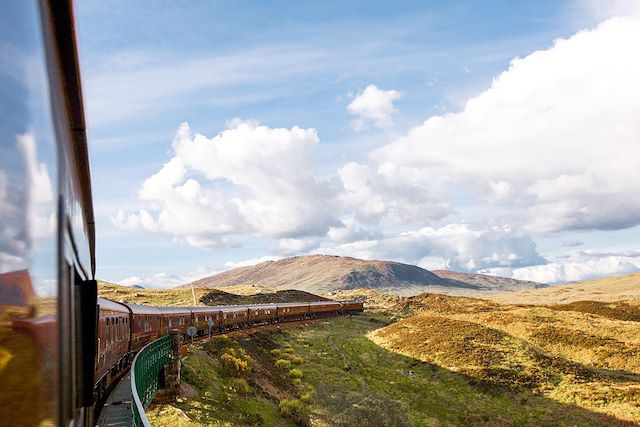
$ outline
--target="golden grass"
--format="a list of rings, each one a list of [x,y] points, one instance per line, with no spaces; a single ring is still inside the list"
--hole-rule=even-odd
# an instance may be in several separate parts
[[[140,289],[132,288],[104,281],[98,281],[98,292],[99,296],[116,301],[125,301],[138,304],[142,304],[166,306],[193,306],[194,302],[191,288],[149,289]],[[276,292],[275,290],[267,287],[242,285],[225,287],[224,291],[230,293],[241,295],[251,295],[259,292],[268,293]],[[201,297],[213,290],[211,288],[194,288],[196,305],[204,305],[199,302]]]
[[[552,304],[568,303],[578,301],[598,301],[607,302],[627,300],[640,300],[640,273],[618,276],[613,276],[576,283],[554,286],[547,288],[495,294],[487,297],[495,301],[504,303],[545,305]]]
[[[418,314],[368,334],[370,339],[387,349],[465,374],[483,384],[492,384],[516,389],[524,387],[563,403],[570,403],[633,422],[640,422],[640,322],[620,319],[635,319],[640,312],[640,307],[634,303],[578,303],[544,307],[536,306],[518,306],[471,298],[426,294],[404,300],[398,304],[397,309],[406,314]]]

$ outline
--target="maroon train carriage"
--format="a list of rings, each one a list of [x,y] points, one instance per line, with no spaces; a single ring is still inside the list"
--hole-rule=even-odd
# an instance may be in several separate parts
[[[340,312],[342,307],[340,302],[334,301],[319,301],[315,302],[310,302],[309,304],[310,312],[312,317],[325,317],[329,316],[336,315]]]
[[[275,304],[256,304],[247,306],[248,312],[248,318],[251,323],[256,324],[265,324],[277,320],[277,310],[278,306]]]
[[[168,335],[170,331],[177,331],[183,335],[186,335],[188,327],[191,326],[192,313],[190,309],[185,307],[168,307],[157,307],[161,314],[161,336]]]
[[[123,369],[128,361],[127,356],[130,346],[130,331],[131,323],[130,312],[128,308],[122,304],[103,298],[98,298],[98,314],[96,358],[94,381],[95,381],[97,394],[99,398],[110,384],[119,371]]]
[[[223,329],[227,329],[235,327],[240,327],[243,325],[248,323],[248,306],[221,306],[222,321],[222,325]]]
[[[131,323],[132,332],[131,335],[131,342],[130,351],[136,352],[149,343],[161,337],[161,312],[157,307],[127,303],[125,305],[129,308],[133,319]]]
[[[362,312],[364,308],[363,305],[363,301],[357,300],[347,300],[343,301],[340,301],[340,302],[342,306],[342,312],[347,313],[353,313]]]
[[[222,329],[222,316],[221,309],[224,307],[218,306],[210,306],[206,307],[189,307],[192,313],[192,323],[197,329],[199,335],[204,335],[209,333],[209,320],[213,320],[214,324],[211,331],[217,331]]]
[[[281,303],[277,305],[278,309],[278,313],[277,315],[279,320],[303,320],[310,317],[310,310],[309,303]]]

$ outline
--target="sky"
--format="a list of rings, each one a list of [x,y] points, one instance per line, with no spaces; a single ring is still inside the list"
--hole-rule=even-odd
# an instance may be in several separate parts
[[[98,278],[148,287],[170,287],[231,268],[289,256],[321,253],[405,262],[427,268],[491,274],[556,284],[640,270],[640,80],[640,2],[634,0],[361,2],[158,1],[144,2],[82,0],[75,4],[92,168],[97,237]]]

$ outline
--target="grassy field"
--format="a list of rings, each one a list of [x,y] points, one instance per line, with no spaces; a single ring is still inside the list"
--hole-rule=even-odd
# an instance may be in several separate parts
[[[183,372],[184,387],[188,396],[178,404],[156,406],[150,412],[152,421],[158,425],[206,425],[293,425],[339,426],[532,425],[631,425],[634,398],[637,412],[637,395],[625,388],[623,384],[639,380],[634,374],[617,373],[589,368],[562,358],[552,356],[534,346],[503,332],[471,322],[436,316],[418,315],[425,322],[414,335],[405,330],[401,335],[416,343],[427,343],[424,350],[441,356],[432,358],[403,354],[388,341],[378,346],[376,336],[394,336],[394,328],[405,328],[410,318],[394,323],[389,314],[371,313],[347,318],[337,318],[284,330],[260,330],[249,335],[238,335],[197,349],[186,359]],[[230,375],[221,357],[229,347],[244,351],[251,370],[241,375]],[[581,394],[588,392],[610,403],[604,406],[586,407]],[[236,386],[238,378],[245,379],[248,389]]]
[[[547,305],[551,304],[568,303],[578,301],[589,301],[612,302],[626,300],[640,300],[640,273],[618,276],[613,276],[581,282],[555,286],[542,289],[536,289],[517,292],[506,292],[486,297],[499,302],[506,303]]]

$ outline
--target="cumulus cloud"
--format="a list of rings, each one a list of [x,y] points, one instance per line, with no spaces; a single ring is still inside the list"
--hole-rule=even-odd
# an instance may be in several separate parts
[[[626,274],[640,271],[640,251],[602,251],[586,250],[559,257],[544,265],[538,265],[512,269],[508,268],[493,268],[482,271],[489,274],[511,277],[522,280],[530,280],[542,283],[552,284],[586,280],[609,275],[620,274]]]
[[[347,107],[348,112],[356,118],[350,123],[355,130],[362,130],[372,125],[379,128],[384,128],[389,127],[393,124],[392,115],[397,111],[393,104],[393,102],[401,98],[401,93],[394,90],[382,90],[373,84],[369,84],[362,92],[358,93],[352,101]]]
[[[145,230],[169,235],[193,246],[205,248],[228,246],[230,237],[240,234],[251,234],[268,238],[299,238],[303,236],[324,236],[331,226],[339,225],[330,208],[332,195],[327,184],[314,178],[311,153],[319,141],[315,129],[302,129],[296,126],[290,129],[272,128],[248,121],[233,120],[227,129],[212,138],[193,133],[187,123],[180,124],[173,142],[174,157],[143,183],[138,193],[140,200],[147,202],[147,207],[135,213],[119,212],[111,218],[114,224],[125,230]]]
[[[0,164],[0,235],[0,273],[26,268],[29,264],[30,251],[36,241],[54,235],[56,224],[56,216],[53,212],[53,186],[47,165],[38,159],[36,139],[32,133],[16,134],[16,143],[14,149],[8,147],[5,160],[14,162],[10,164]]]
[[[411,263],[432,265],[439,260],[438,264],[450,269],[462,271],[475,271],[479,269],[498,267],[520,267],[545,263],[545,259],[538,254],[535,244],[530,237],[507,226],[483,227],[457,223],[437,228],[425,227],[415,231],[405,232],[398,235],[378,239],[358,241],[331,247],[322,247],[314,252],[357,257],[367,259],[391,259]]]
[[[154,288],[158,289],[169,288],[189,283],[193,281],[219,273],[221,270],[211,270],[205,267],[199,267],[183,275],[162,272],[153,274],[146,276],[131,276],[117,282],[126,286],[141,286],[145,288]]]
[[[442,191],[445,187],[445,180],[437,178],[427,182],[424,178],[423,172],[420,168],[399,166],[388,162],[376,168],[369,165],[351,162],[338,169],[338,177],[343,187],[338,197],[343,204],[354,212],[358,220],[368,222],[377,222],[384,218],[396,223],[408,223],[419,221],[441,219],[452,212],[452,208],[449,202],[443,199]]]
[[[620,229],[640,224],[640,173],[640,121],[637,113],[640,109],[640,55],[636,54],[640,35],[640,17],[612,18],[592,30],[580,32],[570,38],[557,40],[552,47],[512,61],[508,70],[496,78],[489,89],[468,101],[462,112],[432,117],[403,137],[372,153],[374,179],[343,180],[349,196],[355,200],[371,195],[381,199],[372,207],[365,207],[375,214],[388,202],[381,196],[385,191],[379,181],[409,182],[406,188],[437,187],[439,182],[445,183],[451,193],[470,192],[478,203],[505,204],[523,209],[529,232],[551,232],[586,229]],[[407,171],[417,178],[413,181],[399,178]],[[410,206],[411,198],[401,204]]]
[[[225,262],[224,266],[229,269],[236,268],[251,266],[259,264],[263,262],[272,261],[277,261],[283,258],[279,256],[261,256],[263,257],[253,258],[249,259],[235,262],[233,261],[229,261]]]

